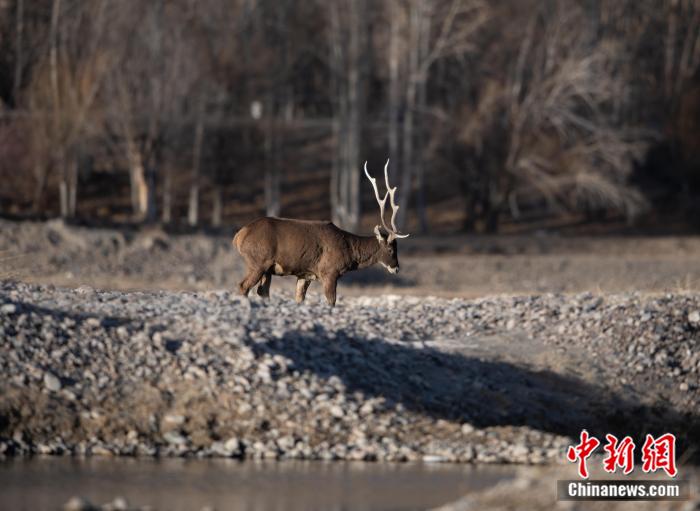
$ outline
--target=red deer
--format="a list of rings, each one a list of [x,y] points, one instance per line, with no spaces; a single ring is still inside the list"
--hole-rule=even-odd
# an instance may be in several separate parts
[[[297,304],[303,302],[310,283],[314,280],[321,280],[326,298],[331,307],[335,305],[337,281],[346,272],[364,268],[380,263],[392,274],[398,273],[399,267],[396,239],[408,237],[408,234],[400,234],[395,224],[395,218],[399,207],[395,202],[396,187],[390,187],[388,176],[388,159],[383,169],[387,191],[381,200],[376,181],[370,175],[365,161],[364,170],[373,187],[380,210],[381,223],[385,232],[377,225],[374,229],[374,236],[361,236],[345,231],[328,221],[312,221],[267,217],[256,219],[239,230],[234,237],[232,242],[247,264],[247,276],[239,283],[240,294],[247,296],[251,288],[259,283],[256,293],[264,298],[268,298],[272,276],[297,276],[296,297]],[[386,224],[384,216],[387,197],[392,209],[391,228]]]

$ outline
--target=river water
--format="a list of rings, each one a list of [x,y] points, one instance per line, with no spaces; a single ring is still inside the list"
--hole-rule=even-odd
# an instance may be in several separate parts
[[[0,462],[0,510],[25,510],[58,509],[73,496],[81,496],[96,504],[102,504],[120,496],[125,497],[131,505],[148,505],[158,510],[198,510],[211,505],[218,511],[227,510],[273,511],[280,510],[358,510],[425,509],[451,502],[472,491],[490,486],[513,475],[513,468],[494,466],[478,467],[448,464],[408,464],[329,462],[240,462],[235,460],[133,459],[40,457],[32,459],[14,459]]]

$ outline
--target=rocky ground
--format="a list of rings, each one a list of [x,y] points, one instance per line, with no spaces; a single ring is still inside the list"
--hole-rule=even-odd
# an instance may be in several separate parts
[[[194,292],[137,292],[99,291],[89,287],[69,289],[4,281],[0,286],[0,447],[3,456],[34,453],[118,455],[391,460],[534,463],[563,462],[563,450],[583,427],[600,436],[610,432],[638,437],[647,432],[673,431],[678,437],[679,461],[697,455],[700,406],[700,294],[547,295],[466,300],[423,297],[346,297],[332,310],[314,296],[300,307],[284,292],[266,302],[241,298],[226,291]]]

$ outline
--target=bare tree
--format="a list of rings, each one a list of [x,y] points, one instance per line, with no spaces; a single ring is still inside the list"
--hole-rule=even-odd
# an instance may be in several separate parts
[[[321,215],[304,204],[296,182],[320,182],[330,176],[332,220],[352,230],[360,220],[360,163],[386,145],[403,191],[397,225],[416,221],[421,231],[428,229],[437,200],[458,200],[453,185],[459,183],[468,227],[494,231],[502,219],[524,220],[549,216],[618,214],[633,218],[646,202],[632,182],[668,179],[667,195],[691,208],[699,191],[694,180],[697,156],[698,72],[700,65],[700,5],[697,0],[569,0],[488,2],[484,0],[414,0],[303,2],[284,0],[157,0],[150,2],[51,0],[40,2],[11,0],[0,7],[0,91],[6,152],[28,154],[17,174],[33,178],[33,198],[17,198],[13,208],[33,201],[36,213],[57,203],[66,218],[82,208],[83,183],[98,176],[88,189],[105,195],[111,214],[120,214],[119,186],[105,187],[105,176],[128,171],[133,219],[198,224],[210,214],[214,225],[261,207],[269,214]],[[651,156],[642,157],[651,136],[644,126],[656,129]],[[260,119],[250,118],[252,104],[262,105]],[[647,200],[656,201],[652,185],[644,184]],[[637,167],[633,181],[630,170],[641,157],[648,163]],[[331,153],[330,175],[323,174]],[[291,197],[282,196],[285,182]]]
[[[344,0],[329,4],[328,13],[330,19],[331,65],[335,85],[334,96],[336,100],[334,116],[334,135],[336,151],[331,179],[331,200],[333,219],[338,225],[350,230],[356,229],[359,221],[360,213],[360,168],[362,148],[362,125],[364,120],[366,104],[368,35],[366,0]]]
[[[462,131],[462,137],[478,148],[489,147],[477,141],[490,137],[504,142],[504,156],[499,165],[484,166],[486,189],[478,192],[482,198],[487,230],[496,230],[499,216],[507,206],[516,218],[519,214],[518,200],[543,197],[554,211],[569,208],[613,208],[630,216],[638,214],[645,205],[641,195],[626,184],[633,162],[641,157],[649,139],[649,133],[626,125],[616,118],[613,106],[616,101],[625,101],[627,78],[619,67],[624,58],[614,41],[591,38],[591,26],[581,22],[586,16],[581,12],[557,3],[553,12],[535,12],[521,39],[513,72],[507,82],[484,87],[475,113]],[[506,126],[501,121],[504,115],[507,120]]]
[[[69,18],[60,16],[64,5],[61,0],[53,0],[52,5],[48,49],[43,65],[38,66],[34,69],[29,90],[29,107],[36,114],[32,116],[33,146],[36,152],[34,165],[37,182],[35,204],[39,204],[49,174],[53,169],[58,175],[60,211],[62,217],[67,218],[75,215],[77,201],[78,167],[82,151],[82,143],[95,129],[92,115],[98,95],[103,85],[108,60],[101,52],[101,35],[104,10],[107,0],[103,0],[83,9],[83,5],[76,2],[67,4],[75,14]]]
[[[423,129],[426,113],[428,109],[428,84],[431,71],[436,63],[444,59],[458,55],[462,56],[474,50],[474,41],[479,29],[487,18],[486,4],[477,0],[457,0],[441,1],[411,0],[402,7],[399,3],[389,0],[387,9],[390,22],[389,61],[390,78],[389,93],[389,137],[390,153],[399,152],[398,141],[399,108],[401,111],[401,157],[399,166],[402,170],[402,201],[398,219],[399,226],[404,226],[414,180],[418,191],[417,211],[421,231],[425,232],[428,227],[426,206],[424,196],[424,148],[422,143],[428,130]],[[399,82],[405,83],[401,88]]]
[[[202,149],[204,134],[205,98],[201,97],[198,102],[199,104],[196,121],[193,149],[192,174],[192,180],[189,198],[188,223],[192,226],[197,226],[199,219],[199,207],[200,171]]]
[[[112,130],[118,133],[126,153],[131,183],[132,205],[136,219],[153,221],[156,217],[156,187],[158,180],[158,170],[163,164],[163,149],[183,131],[177,127],[187,125],[186,120],[194,117],[188,99],[196,80],[199,59],[186,29],[188,5],[166,4],[161,0],[155,3],[139,4],[137,9],[116,11],[110,25],[112,51],[117,54],[116,63],[111,69],[109,94],[105,98],[109,111],[108,122]]]
[[[13,97],[16,104],[20,94],[20,89],[22,85],[22,76],[24,64],[24,21],[25,17],[24,6],[24,0],[17,0],[16,8],[15,45],[15,64],[13,90]]]

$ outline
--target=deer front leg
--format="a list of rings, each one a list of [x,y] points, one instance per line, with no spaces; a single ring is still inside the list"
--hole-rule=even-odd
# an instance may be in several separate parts
[[[296,288],[295,299],[297,303],[302,303],[305,299],[306,293],[311,282],[310,280],[299,278],[296,284]]]
[[[264,273],[259,284],[257,289],[257,293],[260,297],[265,298],[269,298],[269,294],[271,282],[272,275],[270,271]]]
[[[330,306],[335,306],[336,298],[336,292],[338,276],[336,275],[330,275],[322,278],[323,287],[325,296]]]

